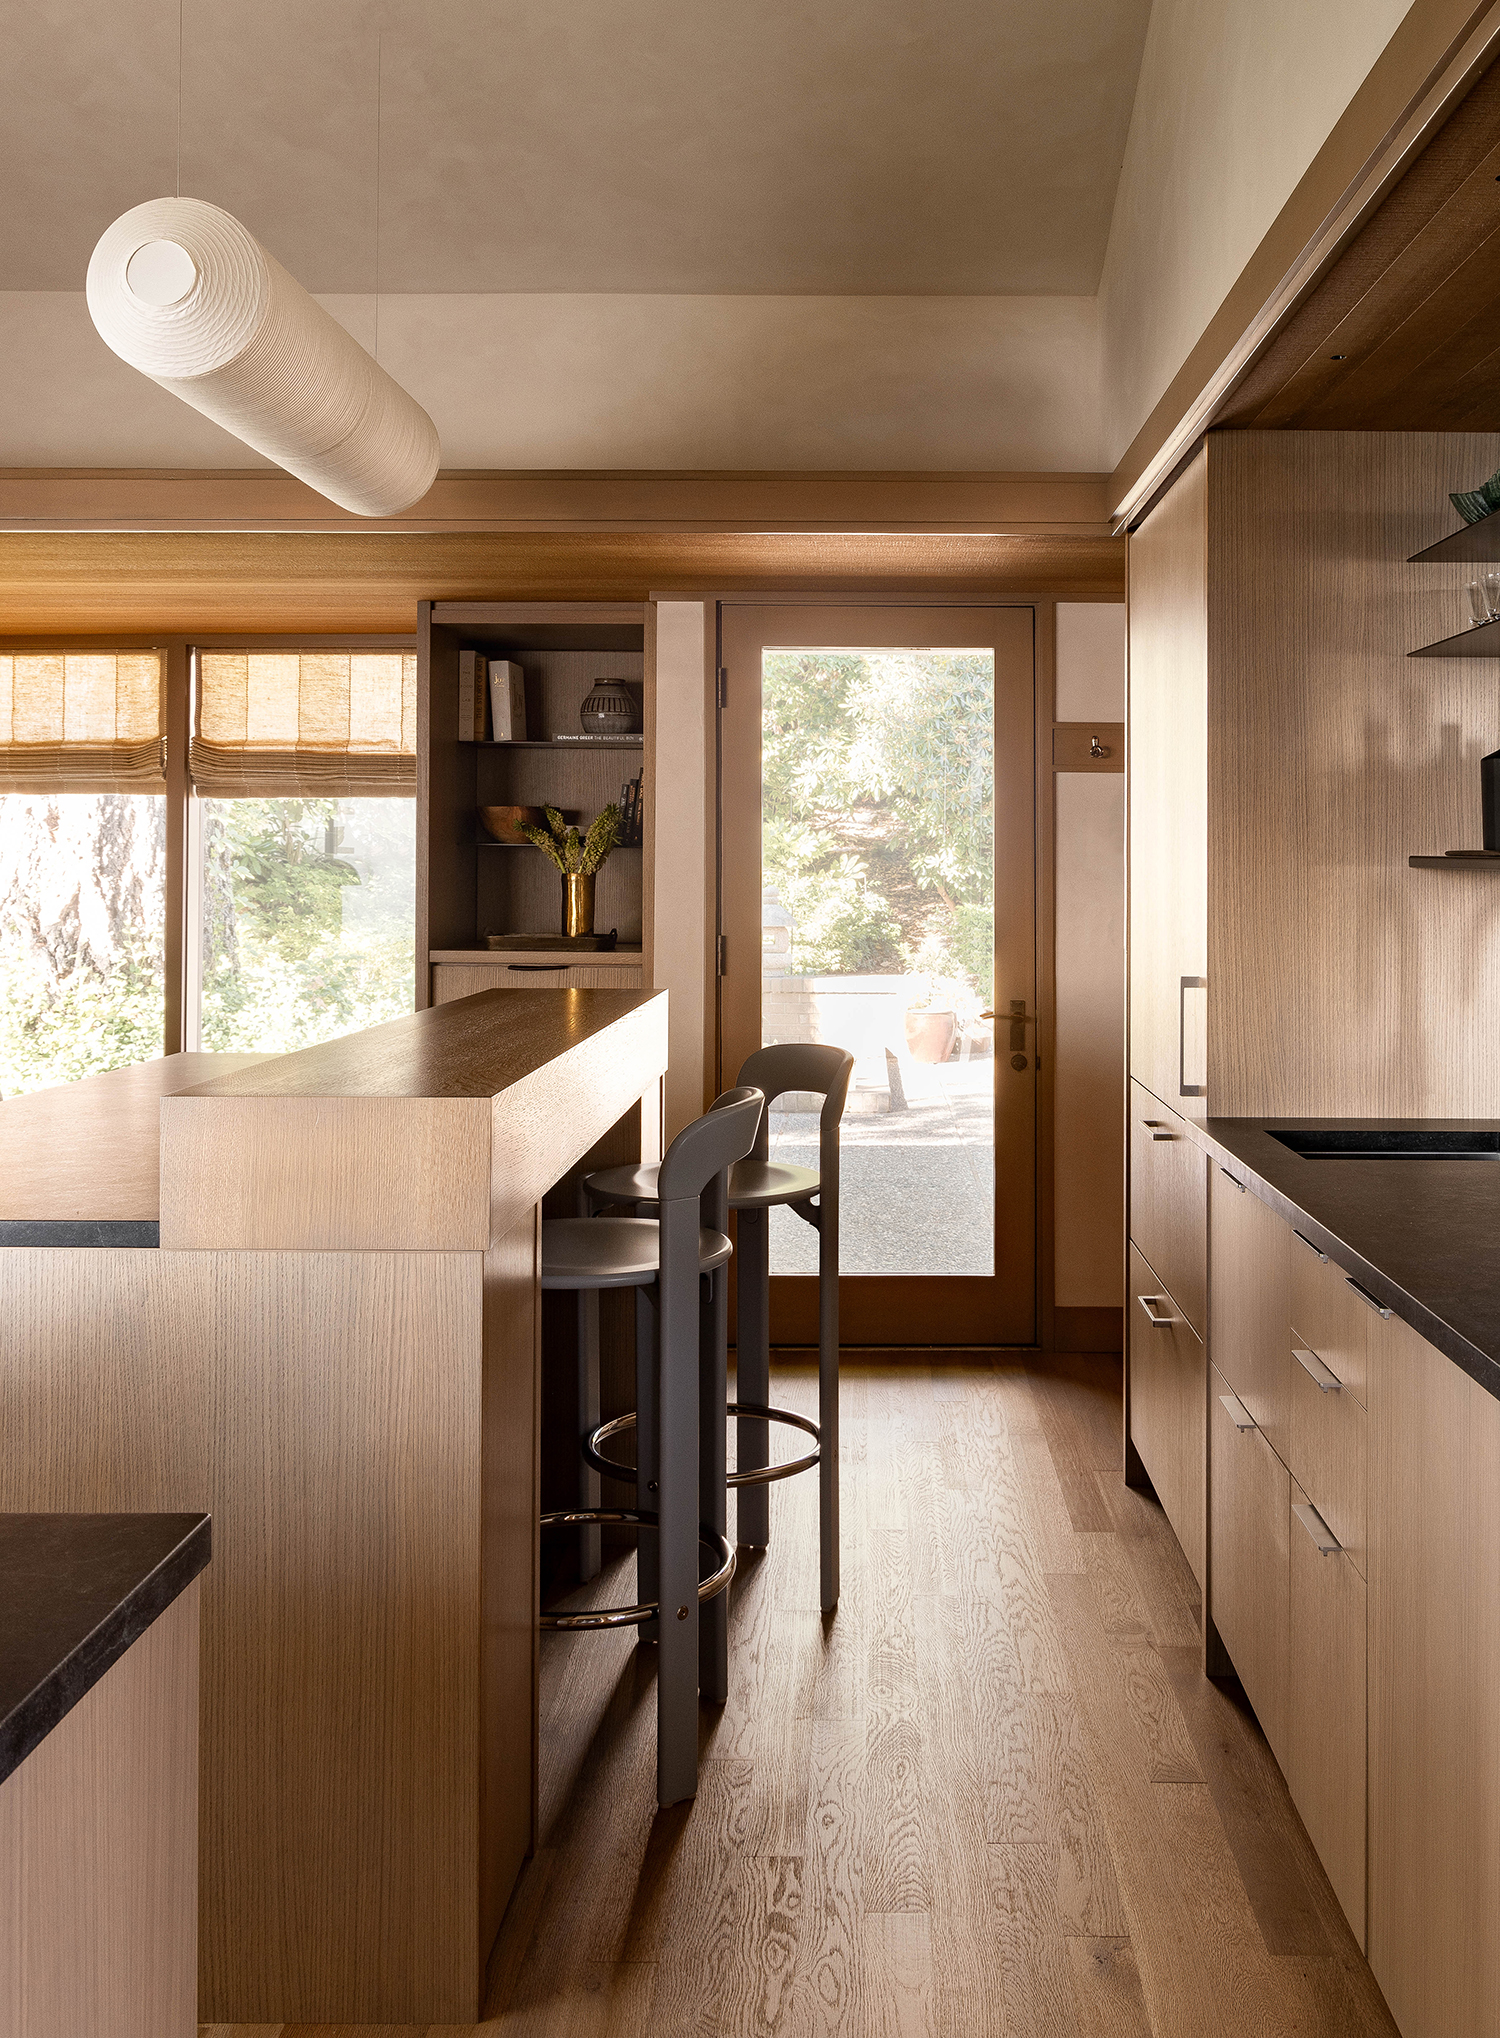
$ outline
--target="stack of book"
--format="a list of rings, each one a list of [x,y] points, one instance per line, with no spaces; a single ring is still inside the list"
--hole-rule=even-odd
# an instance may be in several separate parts
[[[527,738],[526,711],[523,668],[513,661],[488,659],[483,652],[466,648],[459,651],[458,736],[460,741],[524,742]]]

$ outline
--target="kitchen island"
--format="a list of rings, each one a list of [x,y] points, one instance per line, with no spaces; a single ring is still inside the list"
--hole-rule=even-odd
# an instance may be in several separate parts
[[[7,1437],[0,1505],[22,1509],[206,1509],[214,1516],[216,1560],[204,1594],[199,2016],[222,2023],[462,2023],[478,2017],[484,1964],[534,1827],[539,1364],[538,1213],[541,1197],[628,1119],[643,1159],[658,1156],[667,999],[658,993],[490,991],[336,1041],[162,1090],[157,1209],[158,1247],[0,1245],[0,1297],[11,1329],[0,1372]],[[91,1105],[72,1128],[102,1156],[114,1145],[108,1114]],[[20,1223],[59,1215],[41,1189],[8,1205]]]

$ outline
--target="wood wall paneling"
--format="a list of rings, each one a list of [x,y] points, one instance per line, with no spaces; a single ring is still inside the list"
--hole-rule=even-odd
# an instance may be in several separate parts
[[[1500,1060],[1493,1051],[1493,1014],[1500,1009],[1500,932],[1489,891],[1407,867],[1408,854],[1480,842],[1478,759],[1500,740],[1494,668],[1489,660],[1408,660],[1406,652],[1460,625],[1465,567],[1404,563],[1453,522],[1447,496],[1500,467],[1500,435],[1262,432],[1215,434],[1209,443],[1209,916],[1210,1092],[1215,1113],[1485,1117],[1500,1111]]]
[[[66,2038],[108,2032],[111,2038],[194,2038],[197,2031],[197,1955],[199,1580],[195,1578],[0,1786],[0,1869],[6,1896],[0,1907],[0,2025],[10,2038]]]
[[[410,631],[419,601],[646,600],[653,590],[741,590],[958,593],[974,598],[1046,590],[1071,599],[1120,600],[1124,582],[1124,540],[1106,536],[883,533],[522,532],[419,535],[360,531],[335,534],[278,532],[0,532],[0,633],[151,630],[196,634],[206,631]]]
[[[1202,453],[1131,538],[1129,705],[1130,1072],[1152,1093],[1191,1118],[1205,1115],[1207,1099],[1181,1097],[1180,979],[1207,973],[1207,705],[1208,701],[1207,570],[1207,456]]]

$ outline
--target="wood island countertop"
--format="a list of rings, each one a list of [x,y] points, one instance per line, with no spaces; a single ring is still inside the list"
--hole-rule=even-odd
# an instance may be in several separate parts
[[[483,1250],[513,1227],[667,1069],[666,993],[595,989],[488,990],[180,1091],[162,1101],[161,1243],[164,1248],[316,1251]]]
[[[195,1052],[174,1054],[91,1076],[71,1084],[21,1095],[0,1103],[0,1245],[155,1245],[159,1208],[161,1099],[214,1077],[244,1071],[265,1057]]]

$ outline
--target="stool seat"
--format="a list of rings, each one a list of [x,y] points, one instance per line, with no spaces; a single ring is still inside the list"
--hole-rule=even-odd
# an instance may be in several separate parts
[[[733,1210],[762,1209],[803,1200],[819,1193],[821,1178],[817,1170],[747,1157],[731,1166],[728,1178],[729,1207]],[[659,1163],[619,1166],[595,1172],[585,1178],[585,1188],[600,1201],[653,1205],[656,1200]]]
[[[548,1219],[542,1224],[541,1285],[544,1290],[573,1290],[651,1285],[657,1278],[660,1258],[659,1227],[656,1219],[628,1217],[582,1219]],[[716,1231],[699,1228],[699,1269],[707,1273],[727,1262],[733,1250],[729,1239]]]

